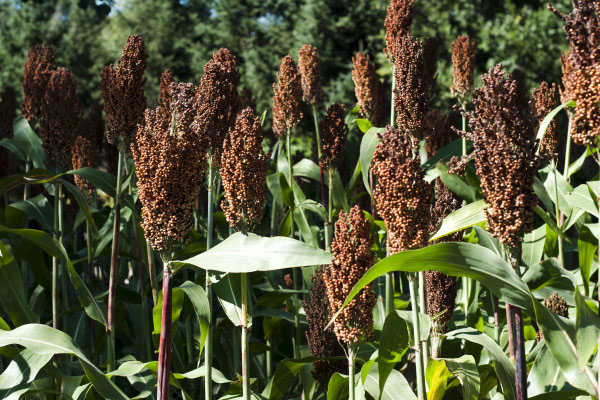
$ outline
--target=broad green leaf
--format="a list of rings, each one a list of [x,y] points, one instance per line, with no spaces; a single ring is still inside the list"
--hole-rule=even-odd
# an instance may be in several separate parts
[[[587,157],[591,155],[596,153],[597,149],[592,147],[588,146],[581,156],[575,161],[569,165],[568,170],[566,176],[570,178],[571,176],[577,172],[582,168]]]
[[[539,154],[540,149],[540,145],[548,127],[557,114],[565,107],[575,107],[575,102],[571,100],[560,105],[555,108],[547,115],[545,117],[539,127],[536,137],[538,144],[536,154]]]
[[[565,198],[574,190],[566,180],[563,175],[554,168],[548,168],[546,178],[544,182],[544,185],[553,203],[556,203],[556,196],[558,196],[558,203],[561,211],[565,214],[569,214],[572,208],[570,204]]]
[[[373,126],[373,124],[369,121],[370,120],[357,118],[356,120],[355,120],[359,129],[362,133],[365,133],[369,131]]]
[[[540,262],[543,255],[543,252],[546,234],[546,225],[544,224],[530,232],[525,235],[522,247],[522,260],[526,266],[530,267]]]
[[[430,335],[431,327],[431,318],[428,314],[420,313],[419,311],[418,315],[420,334],[420,341],[422,342],[428,340]],[[407,323],[408,330],[409,334],[415,331],[413,327],[414,321],[412,311],[402,310],[396,310],[396,314],[403,320]],[[410,345],[413,346],[415,345],[415,338],[410,334]]]
[[[486,221],[484,212],[485,204],[484,200],[479,200],[477,201],[466,205],[448,215],[442,222],[438,229],[429,240],[430,241],[436,240],[443,237],[481,223]]]
[[[222,242],[204,253],[183,261],[194,266],[205,269],[224,272],[240,272],[267,271],[302,266],[329,264],[331,260],[330,253],[294,239],[283,237],[262,237],[251,233],[246,235],[238,232],[232,235]]]
[[[208,332],[210,315],[210,306],[208,298],[205,291],[201,286],[189,281],[187,281],[178,287],[183,290],[192,304],[199,322],[201,336],[200,341],[200,346],[199,355],[202,353]]]
[[[535,361],[528,375],[528,396],[535,396],[547,392],[554,392],[570,386],[567,382],[559,367],[545,344],[540,350],[536,356]]]
[[[326,221],[328,218],[327,212],[323,206],[319,203],[315,202],[315,201],[310,199],[306,199],[301,203],[296,206],[300,208],[310,211],[319,217],[322,221]]]
[[[0,395],[2,399],[9,399],[18,400],[21,394],[25,393],[28,389],[28,384],[34,380],[41,369],[52,359],[53,355],[49,353],[43,354],[36,353],[28,349],[23,349],[10,363],[0,377]]]
[[[545,211],[540,207],[536,206],[534,210],[548,226],[551,229],[558,235],[564,239],[568,242],[570,242],[570,240],[565,234],[557,225],[554,219]]]
[[[347,213],[350,209],[345,190],[339,174],[336,169],[333,174],[333,186],[332,197],[333,203],[336,209],[343,210]]]
[[[447,389],[448,384],[448,380],[453,378],[452,373],[447,369],[445,361],[431,358],[428,362],[426,369],[426,380],[429,390],[427,396],[427,400],[442,400]]]
[[[15,208],[26,213],[32,219],[40,223],[42,229],[49,231],[53,230],[53,220],[54,212],[52,206],[44,195],[40,194],[38,196],[14,203],[10,203],[9,207]]]
[[[502,246],[499,241],[495,238],[486,230],[479,226],[476,225],[473,227],[476,233],[478,238],[479,244],[487,248],[502,258],[503,251],[502,253]]]
[[[452,359],[448,358],[441,359],[446,365],[449,371],[460,381],[463,388],[463,399],[468,400],[477,400],[480,386],[480,379],[475,359],[470,355],[464,355],[460,357]]]
[[[91,183],[96,187],[101,190],[108,195],[114,198],[115,197],[117,180],[116,176],[104,171],[89,167],[85,167],[80,169],[68,171],[67,174],[72,175],[77,175],[85,179]],[[126,190],[129,185],[124,185],[122,190]]]
[[[226,315],[235,326],[242,326],[242,317],[241,276],[240,274],[228,273],[217,282],[212,285],[214,289],[218,299],[221,304]],[[248,313],[248,322],[251,323],[251,311],[249,308]]]
[[[0,242],[0,302],[4,310],[8,315],[15,326],[39,322],[39,317],[31,309],[27,301],[24,284],[21,275],[21,271],[9,249],[1,240]]]
[[[63,179],[60,180],[66,190],[72,194],[76,201],[80,210],[84,215],[88,224],[89,224],[91,228],[93,233],[97,233],[97,228],[94,220],[92,216],[87,200],[80,190],[74,185]]]
[[[91,362],[79,349],[68,335],[45,325],[35,324],[27,324],[10,331],[0,331],[0,346],[19,345],[41,355],[46,354],[54,355],[57,354],[69,354],[77,357],[87,377],[101,396],[108,399],[116,399],[129,400],[129,398],[95,366]]]
[[[293,166],[293,172],[294,176],[299,176],[308,178],[314,180],[318,182],[320,181],[320,170],[318,165],[314,161],[304,158]]]
[[[379,382],[380,377],[377,363],[373,363],[370,367],[363,383],[365,391],[369,393],[374,399],[383,400],[395,400],[399,399],[408,400],[416,400],[417,398],[404,376],[397,370],[392,370],[387,379],[383,390],[380,390]]]
[[[181,313],[183,307],[184,297],[184,290],[175,287],[172,291],[172,314],[171,318],[173,327],[177,326]],[[152,313],[154,329],[152,334],[156,335],[160,334],[162,326],[162,313],[163,295],[163,291],[161,290],[158,295],[158,301],[155,307],[153,307]]]
[[[32,162],[34,168],[43,168],[44,160],[44,154],[41,140],[31,128],[28,122],[25,118],[19,117],[13,122],[14,138],[14,143],[21,151],[25,156],[24,160],[28,157]]]
[[[286,396],[296,376],[302,367],[319,359],[314,357],[307,357],[300,359],[283,359],[278,365],[276,369],[270,385],[270,391],[269,400],[281,400]]]
[[[446,146],[437,150],[435,154],[422,163],[422,167],[426,170],[426,174],[425,179],[427,182],[431,182],[440,176],[440,172],[437,168],[437,164],[441,162],[446,164],[453,156],[462,156],[462,139],[457,139]],[[473,146],[469,143],[467,143],[468,149]]]
[[[328,384],[327,393],[327,400],[344,400],[348,399],[349,391],[349,377],[346,375],[342,375],[337,372],[335,372],[330,379]]]
[[[590,187],[586,184],[582,184],[577,187],[571,192],[565,195],[565,199],[572,207],[576,207],[584,210],[592,215],[596,217],[600,217],[600,212],[598,206],[598,200],[593,192]]]
[[[581,390],[575,389],[566,389],[561,391],[553,392],[549,392],[537,395],[529,398],[529,400],[566,400],[575,399],[581,396],[586,394],[586,392]]]
[[[363,136],[361,141],[360,150],[360,157],[361,169],[363,180],[364,186],[371,195],[371,188],[369,182],[370,165],[372,161],[374,152],[376,147],[379,142],[378,133],[385,131],[385,128],[377,128],[373,127],[368,130]]]
[[[304,209],[303,208],[295,207],[294,210],[294,219],[303,239],[306,243],[310,244],[315,247],[319,246],[318,240],[313,234]],[[295,180],[292,180],[292,191],[294,204],[297,205],[302,204],[306,199],[305,195]]]
[[[465,276],[477,280],[492,291],[497,297],[509,303],[530,311],[532,307],[529,289],[507,262],[489,250],[481,246],[467,243],[451,243],[441,243],[421,249],[404,251],[388,257],[380,261],[368,270],[350,292],[339,311],[333,316],[332,321],[336,318],[346,305],[366,286],[372,282],[378,277],[392,271],[416,272],[428,270],[436,270],[452,276]]]
[[[156,375],[158,370],[158,361],[143,362],[135,360],[133,361],[127,361],[121,364],[118,369],[108,373],[107,375],[112,376],[128,377],[139,373],[144,370],[150,371]],[[184,373],[172,373],[171,384],[178,386],[173,380],[173,378],[178,380],[185,379],[196,379],[205,376],[206,367],[203,365],[198,368]],[[221,371],[213,367],[212,370],[213,374],[212,379],[215,383],[221,384],[230,383],[231,381],[226,378]]]
[[[440,178],[446,187],[461,198],[465,200],[469,203],[476,202],[478,199],[478,189],[471,184],[466,178],[455,174],[451,174],[447,172],[449,168],[441,162],[437,164],[437,168],[440,172]]]
[[[579,361],[579,367],[584,368],[587,364],[589,359],[594,352],[598,344],[598,339],[600,336],[600,317],[590,309],[581,295],[577,287],[575,290],[576,314],[576,335],[577,353]]]
[[[579,269],[583,280],[585,293],[589,295],[590,289],[590,276],[592,263],[596,251],[598,247],[598,239],[593,235],[588,226],[583,225],[579,231],[578,238],[578,253]]]
[[[515,381],[515,371],[512,364],[504,352],[493,339],[484,333],[469,327],[447,333],[447,337],[460,339],[481,345],[487,352],[490,357],[494,362],[494,367],[496,374],[504,392],[504,395],[507,400],[516,400],[516,395],[514,383]]]
[[[558,316],[555,315],[546,309],[539,301],[532,299],[534,307],[537,322],[543,333],[546,344],[550,352],[570,384],[576,387],[587,391],[591,394],[594,394],[594,390],[590,376],[591,372],[579,366],[579,361],[575,344],[570,336],[565,330]]]
[[[556,258],[550,258],[529,267],[522,276],[522,280],[526,283],[532,292],[540,290],[548,286],[558,289],[563,289],[571,291],[576,285],[575,277],[571,273],[560,266]]]
[[[386,318],[384,323],[379,342],[379,354],[378,361],[380,385],[380,390],[382,390],[389,375],[395,364],[399,362],[408,349],[410,341],[410,336],[408,324],[395,313],[390,313]]]

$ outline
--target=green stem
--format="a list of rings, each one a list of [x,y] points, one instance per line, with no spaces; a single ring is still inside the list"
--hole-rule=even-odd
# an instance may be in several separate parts
[[[247,294],[247,274],[243,273],[241,275],[242,303],[242,334],[241,341],[242,363],[242,384],[243,400],[250,400],[250,384],[249,361],[249,357],[248,338],[249,330],[247,318],[247,307],[248,303]]]
[[[269,379],[272,375],[272,352],[270,349],[272,347],[272,343],[270,338],[268,337],[266,340],[266,344],[269,349],[266,351],[266,378]]]
[[[393,273],[385,273],[385,308],[386,316],[393,312],[395,308],[394,305],[394,298],[393,277]]]
[[[571,133],[570,135],[571,127],[571,112],[567,115],[569,116],[568,121],[568,127],[566,143],[565,150],[565,156],[563,174],[568,183],[570,182],[569,173],[570,160],[571,146]]]
[[[30,194],[30,185],[26,183],[24,186],[23,199],[23,200],[27,200],[29,198]],[[25,173],[28,173],[30,169],[30,163],[29,155],[26,160],[25,167]]]
[[[119,242],[120,218],[120,207],[123,165],[125,156],[122,139],[119,147],[117,177],[117,181],[114,206],[115,211],[113,229],[113,238],[111,256],[111,261],[109,279],[108,319],[107,328],[108,332],[107,355],[107,372],[115,370],[115,338],[114,319],[116,295]]]
[[[425,376],[420,337],[421,337],[419,319],[417,293],[418,293],[417,282],[418,279],[415,273],[410,273],[408,277],[409,279],[409,286],[411,302],[411,306],[413,321],[413,335],[414,333],[416,367],[417,385],[418,400],[425,400]]]
[[[212,307],[213,309],[212,290],[209,271],[207,269],[205,276],[205,282],[206,292],[209,303],[209,325],[205,347],[205,362],[206,374],[204,384],[205,382],[205,400],[211,400],[213,396],[212,385],[213,332]],[[208,176],[207,199],[207,226],[206,245],[208,251],[212,246],[213,216],[213,175],[212,150],[208,158]]]
[[[425,271],[421,271],[418,273],[419,285],[419,306],[421,314],[427,314],[426,293]],[[423,362],[426,367],[426,365],[430,354],[429,341],[427,340],[422,342],[423,358]]]
[[[556,161],[552,159],[551,163],[551,167],[553,171],[554,179],[554,194],[555,214],[557,226],[561,229],[561,214],[559,204],[558,185],[557,180],[557,176],[558,172],[556,166]],[[562,237],[558,235],[558,258],[560,266],[564,268],[564,243]]]
[[[295,335],[293,339],[293,346],[294,358],[299,358],[300,333],[299,314],[299,301],[298,294],[294,294],[294,321]],[[288,182],[293,192],[293,170],[291,152],[291,132],[289,128],[286,137],[286,149],[288,165]],[[290,207],[290,237],[294,238],[294,222],[293,218],[294,214],[294,201]],[[295,267],[292,271],[293,279],[293,286],[294,290],[298,290],[298,275]]]
[[[333,234],[333,204],[332,200],[333,194],[333,179],[332,175],[333,171],[329,171],[328,174],[328,220],[326,225],[326,250],[329,251],[331,250],[331,245]]]
[[[59,329],[58,316],[58,308],[59,286],[58,282],[59,270],[58,272],[59,264],[59,259],[53,256],[52,263],[52,305],[53,329]],[[55,187],[54,206],[54,237],[56,240],[60,240],[60,221],[59,223],[60,215],[60,199],[62,192],[62,185],[59,181]]]
[[[355,352],[351,344],[348,354],[348,378],[349,400],[355,400]]]
[[[320,161],[322,153],[321,142],[319,125],[318,121],[318,117],[316,107],[314,104],[312,107],[313,117],[315,129],[315,135],[317,147],[317,149],[318,158]]]
[[[153,251],[149,243],[147,241],[146,246],[148,265],[148,270],[150,281],[153,301],[153,305],[156,306],[158,299],[158,290],[154,268],[154,260]]]

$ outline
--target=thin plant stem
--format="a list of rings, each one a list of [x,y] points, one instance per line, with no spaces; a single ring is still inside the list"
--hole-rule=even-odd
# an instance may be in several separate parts
[[[294,294],[294,322],[295,334],[293,340],[293,346],[294,358],[299,358],[300,331],[299,316],[299,301],[298,294]],[[291,130],[288,129],[286,137],[286,149],[288,165],[288,180],[290,187],[293,191],[293,170],[291,152]],[[290,213],[290,237],[294,238],[294,223],[293,219],[294,213],[294,204],[293,201],[289,211]],[[293,279],[293,286],[294,290],[298,290],[298,275],[295,267],[292,271]]]
[[[250,400],[250,383],[249,360],[249,344],[248,340],[249,336],[248,317],[248,306],[247,283],[247,274],[242,272],[241,277],[242,303],[242,329],[241,340],[242,366],[242,386],[243,400]]]
[[[565,154],[563,174],[565,178],[568,183],[570,182],[569,171],[570,162],[571,144],[572,141],[570,132],[571,130],[572,116],[570,112],[568,112],[568,120],[567,135],[565,149]]]
[[[270,337],[266,337],[266,344],[269,349],[269,350],[266,351],[266,378],[269,379],[272,375],[272,353],[270,349],[272,346],[272,343]]]
[[[390,314],[394,308],[394,300],[393,273],[390,272],[385,274],[385,309],[386,315]],[[391,99],[390,122],[390,126],[395,127],[395,115],[394,100],[396,85],[395,77],[394,76],[395,71],[395,67],[392,63],[392,76]],[[373,198],[371,195],[371,206],[372,210],[373,218],[375,218],[374,211],[374,205]],[[371,170],[370,172],[370,182],[371,190],[373,190],[373,178]]]
[[[88,274],[88,286],[90,291],[93,296],[94,294],[94,282],[93,269],[92,258],[93,260],[92,251],[92,239],[90,226],[88,221],[86,221],[86,246],[87,252]],[[95,333],[95,323],[93,319],[90,319],[90,328],[91,349],[94,345]]]
[[[355,354],[354,345],[351,345],[348,352],[348,378],[349,400],[355,400]]]
[[[155,272],[154,269],[154,262],[153,251],[149,243],[147,241],[146,246],[148,265],[148,270],[150,281],[153,301],[153,305],[156,306],[158,301],[158,291]]]
[[[53,329],[59,329],[58,314],[58,305],[59,291],[58,276],[59,260],[57,257],[53,257],[52,262],[52,309]],[[54,206],[54,237],[56,240],[60,240],[60,225],[59,221],[60,207],[60,198],[62,185],[59,181],[55,187]]]
[[[58,240],[63,244],[64,226],[64,212],[63,185],[59,183],[57,186],[58,194]],[[67,272],[65,263],[61,260],[58,260],[60,270],[61,288],[61,298],[63,306],[63,310],[69,310]],[[67,332],[68,315],[66,312],[63,316],[63,329]],[[68,357],[72,360],[72,355]]]
[[[107,372],[115,370],[115,336],[114,321],[117,279],[119,241],[120,219],[120,208],[122,177],[122,172],[125,155],[122,139],[119,147],[116,190],[114,202],[114,211],[115,209],[113,228],[113,236],[109,282],[108,317],[107,329],[108,333],[107,353]]]
[[[205,288],[209,303],[209,314],[208,319],[209,325],[205,347],[205,364],[206,374],[204,382],[205,394],[205,400],[212,400],[213,395],[212,384],[213,333],[212,306],[213,308],[212,293],[212,288],[208,269],[205,274]],[[210,151],[208,159],[208,175],[207,198],[207,226],[206,245],[208,251],[212,246],[213,216],[213,168],[212,151]]]
[[[333,171],[331,170],[328,174],[328,200],[327,204],[328,210],[328,219],[326,225],[326,241],[326,250],[329,251],[331,250],[331,245],[333,233],[333,204],[332,200],[333,194],[333,177],[332,175]]]
[[[513,340],[515,367],[515,381],[517,400],[527,400],[527,381],[526,358],[524,343],[524,327],[522,317],[521,309],[516,306],[507,307],[513,327]],[[520,270],[519,265],[521,258],[522,247],[511,247],[506,249],[510,263],[520,277]]]
[[[168,400],[169,396],[169,386],[171,358],[172,302],[172,273],[168,262],[165,262],[163,272],[163,292],[161,328],[159,350],[158,372],[157,389],[157,400]]]
[[[27,200],[29,198],[30,194],[30,186],[27,182],[24,186],[23,196],[23,200]],[[25,173],[28,173],[30,169],[30,166],[31,162],[29,157],[28,155],[26,160],[25,167]]]
[[[418,273],[419,283],[419,309],[422,314],[427,314],[426,293],[426,287],[425,274],[423,270]],[[422,341],[423,358],[423,362],[426,367],[426,365],[430,355],[430,351],[429,340]]]
[[[420,338],[421,337],[420,330],[417,295],[418,291],[417,285],[418,281],[417,275],[411,272],[408,277],[411,302],[411,306],[413,321],[413,329],[415,349],[417,388],[418,400],[425,400],[426,397],[425,392],[425,375],[422,354],[422,350]]]
[[[464,309],[465,317],[466,322],[468,318],[469,294],[470,282],[470,278],[466,277],[461,277],[462,289],[462,297]],[[463,136],[461,140],[462,142],[462,156],[467,156],[467,139]],[[461,118],[462,120],[462,132],[466,132],[467,128],[467,123],[466,118],[463,114]],[[465,104],[463,102],[462,106],[463,110],[465,108]],[[463,200],[463,206],[467,203]]]
[[[387,316],[394,311],[394,296],[393,277],[393,273],[385,273],[385,310]]]
[[[554,179],[554,194],[555,214],[557,226],[561,229],[561,214],[559,205],[558,184],[557,177],[558,171],[556,167],[556,161],[552,159],[551,163],[551,167],[553,171]],[[564,243],[563,238],[559,235],[557,239],[558,243],[558,255],[559,265],[564,268]]]
[[[499,310],[498,312],[499,307],[499,303],[498,298],[490,292],[490,294],[492,298],[493,302],[492,301],[493,306],[494,318],[494,336],[496,343],[500,344],[500,331]]]

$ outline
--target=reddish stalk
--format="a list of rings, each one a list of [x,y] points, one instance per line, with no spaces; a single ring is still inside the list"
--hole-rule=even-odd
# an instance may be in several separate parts
[[[524,343],[524,330],[521,309],[513,306],[512,312],[514,328],[515,362],[516,392],[517,400],[527,400],[527,378],[526,361]]]
[[[509,345],[509,352],[511,360],[514,360],[515,353],[514,350],[514,345],[513,326],[512,309],[511,305],[507,303],[506,306],[507,329],[507,330]]]
[[[163,276],[163,294],[161,327],[159,353],[157,391],[157,400],[168,400],[169,396],[169,383],[171,359],[172,311],[172,278],[170,266],[165,262]]]

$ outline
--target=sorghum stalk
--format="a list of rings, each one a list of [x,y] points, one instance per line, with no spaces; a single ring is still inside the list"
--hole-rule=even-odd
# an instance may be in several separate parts
[[[114,322],[117,280],[119,242],[120,220],[120,208],[122,177],[122,172],[125,155],[123,141],[121,140],[119,145],[119,149],[117,173],[117,182],[113,208],[115,212],[113,226],[113,238],[111,254],[111,260],[109,278],[108,320],[107,325],[108,336],[107,355],[107,372],[115,370],[115,341]]]
[[[205,399],[212,400],[212,373],[213,333],[212,306],[213,308],[212,289],[209,272],[208,269],[205,273],[205,287],[209,305],[209,310],[208,321],[209,325],[206,339],[205,352],[205,364],[206,372],[204,385],[205,391]],[[213,172],[214,174],[213,166],[212,153],[209,152],[208,159],[208,171],[207,202],[207,231],[206,242],[207,250],[212,247],[213,217]]]
[[[348,386],[349,392],[349,400],[355,400],[355,355],[356,357],[354,346],[350,346],[348,354],[348,376],[349,388]]]
[[[322,156],[322,148],[318,117],[316,107],[314,104],[312,107],[315,130],[315,134],[317,145],[317,151],[318,159],[320,160]],[[329,251],[329,247],[331,238],[331,220],[330,217],[324,225],[325,245],[325,249]],[[324,183],[324,172],[322,168],[320,168],[320,183],[319,187],[320,189],[323,206],[326,207],[325,202]],[[331,199],[331,185],[328,188],[329,194],[328,200],[330,205]]]
[[[249,335],[249,331],[247,316],[248,316],[247,307],[248,303],[247,288],[247,273],[241,273],[242,305],[242,333],[241,338],[242,360],[242,382],[243,400],[250,400],[250,385],[249,362],[249,344],[248,339]]]
[[[394,298],[393,275],[392,271],[385,274],[385,312],[387,316],[394,311]],[[395,65],[392,62],[392,75],[391,98],[390,125],[393,127],[395,126],[395,110],[394,95],[396,88],[396,80],[394,76]],[[386,256],[388,256],[390,252],[386,252]],[[371,176],[372,178],[372,171],[370,171]],[[374,214],[372,218],[375,218]],[[371,201],[373,202],[373,198]]]
[[[52,270],[52,305],[53,327],[55,329],[59,329],[58,316],[58,299],[59,295],[58,288],[59,260],[57,257],[53,257]],[[56,240],[60,240],[60,225],[59,221],[60,215],[60,198],[62,194],[62,185],[59,181],[55,186],[54,211],[54,237]]]
[[[168,260],[163,260],[164,264],[163,275],[163,287],[161,329],[159,351],[157,390],[157,400],[168,400],[169,396],[169,385],[171,360],[172,322],[172,273]]]
[[[527,381],[526,358],[524,345],[525,341],[524,336],[524,327],[521,309],[510,305],[510,315],[513,328],[513,339],[515,367],[516,390],[517,400],[527,400]],[[522,250],[521,246],[513,247],[506,245],[506,249],[511,265],[518,275],[520,275],[519,265]]]
[[[326,229],[326,250],[329,251],[331,250],[332,233],[333,223],[333,204],[332,200],[333,194],[333,177],[332,175],[333,171],[329,171],[328,176],[328,201],[327,205],[328,209],[328,218],[326,226],[329,229]]]
[[[24,186],[23,196],[23,200],[27,200],[29,197],[30,192],[30,188],[29,184],[26,183]],[[28,173],[30,169],[30,160],[28,155],[26,160],[25,167],[25,173]]]
[[[148,270],[150,281],[153,301],[153,305],[156,306],[158,301],[158,292],[156,278],[154,268],[154,258],[152,249],[149,243],[147,241],[146,245],[148,264]]]
[[[408,274],[409,283],[409,287],[411,303],[411,308],[413,320],[413,330],[414,338],[417,381],[417,392],[419,400],[426,400],[426,389],[422,351],[422,346],[420,330],[418,307],[417,294],[418,290],[417,285],[417,281],[418,277],[413,273]]]

